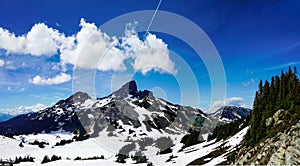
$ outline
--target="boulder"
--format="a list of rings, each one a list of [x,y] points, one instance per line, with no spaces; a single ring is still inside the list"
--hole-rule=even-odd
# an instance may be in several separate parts
[[[265,122],[267,127],[271,125],[273,121],[273,118],[271,117],[265,120],[267,121]]]
[[[263,147],[264,145],[264,143],[262,141],[259,145],[261,146],[259,147]]]
[[[262,156],[261,154],[258,154],[257,157],[258,160],[261,160]]]
[[[250,159],[251,158],[251,154],[249,152],[245,155],[246,159]]]
[[[281,109],[279,110],[273,115],[274,123],[277,124],[278,124],[278,122],[280,118],[280,114],[285,111],[282,109]]]

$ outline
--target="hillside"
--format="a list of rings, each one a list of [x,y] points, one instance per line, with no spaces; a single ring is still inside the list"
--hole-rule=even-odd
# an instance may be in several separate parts
[[[264,165],[269,164],[274,165],[299,165],[300,163],[299,156],[300,158],[300,135],[299,131],[300,121],[300,84],[295,67],[293,72],[289,66],[287,73],[282,71],[280,76],[271,77],[271,82],[266,80],[264,84],[261,80],[256,93],[252,111],[248,121],[250,127],[241,145],[239,150],[231,154],[226,163],[245,164],[259,164]]]

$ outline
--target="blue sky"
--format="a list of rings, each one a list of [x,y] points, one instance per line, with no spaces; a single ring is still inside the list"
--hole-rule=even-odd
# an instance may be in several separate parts
[[[172,102],[195,106],[206,108],[210,105],[219,106],[220,101],[211,101],[211,83],[209,73],[203,61],[189,45],[176,37],[162,33],[150,31],[148,38],[134,29],[118,36],[104,36],[107,32],[99,30],[99,27],[110,20],[127,13],[144,10],[154,10],[157,6],[159,1],[155,0],[149,1],[131,0],[91,1],[85,2],[77,0],[69,1],[46,1],[30,0],[26,1],[2,0],[0,8],[0,108],[15,108],[23,105],[30,106],[39,103],[50,105],[71,95],[74,90],[72,85],[78,81],[85,80],[84,76],[80,77],[74,76],[74,55],[79,52],[87,56],[77,63],[78,68],[95,71],[95,90],[98,97],[109,94],[111,90],[112,75],[114,80],[113,90],[130,76],[137,81],[139,89],[153,89],[156,94],[166,98]],[[273,75],[279,74],[282,69],[286,69],[288,65],[300,67],[300,59],[300,2],[296,0],[281,1],[277,0],[252,0],[246,1],[234,0],[222,1],[218,0],[204,1],[180,0],[173,1],[163,0],[158,9],[178,14],[192,21],[206,33],[216,48],[223,63],[226,76],[226,96],[223,100],[228,104],[248,106],[252,105],[253,98],[259,79],[269,79]],[[87,52],[79,50],[86,32],[95,32],[101,39],[100,43],[114,46],[110,52],[112,56],[100,67],[93,65],[93,46],[85,48]],[[195,87],[191,82],[193,75],[196,79],[200,95],[200,100],[196,102],[194,97]],[[154,58],[161,60],[153,61],[154,67],[147,71],[140,66],[144,64],[150,64]],[[186,75],[183,88],[176,75],[181,72]],[[189,95],[183,96],[187,102],[182,102],[180,89],[186,89]],[[141,55],[132,46],[143,47],[146,53]],[[183,71],[182,60],[191,68],[192,74],[187,70]],[[158,45],[162,48],[153,53],[149,49]],[[165,72],[154,65],[160,65],[170,70]],[[137,27],[149,25],[141,25],[137,22]],[[124,30],[127,25],[121,25]],[[134,25],[134,19],[130,25]],[[94,46],[98,49],[102,48]]]

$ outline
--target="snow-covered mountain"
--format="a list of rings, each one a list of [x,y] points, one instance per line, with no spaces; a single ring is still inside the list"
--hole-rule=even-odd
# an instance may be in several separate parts
[[[20,115],[4,122],[0,122],[0,135],[11,137],[24,144],[38,146],[43,149],[43,154],[48,154],[44,149],[72,146],[79,145],[76,141],[93,142],[96,149],[99,148],[105,157],[111,157],[119,162],[131,163],[130,156],[145,156],[153,163],[157,162],[160,166],[163,163],[171,164],[175,162],[178,166],[183,162],[178,159],[185,159],[184,163],[188,164],[198,157],[193,151],[199,150],[200,146],[207,146],[207,151],[204,155],[216,150],[220,146],[225,143],[226,145],[226,140],[222,140],[214,144],[214,140],[207,142],[207,138],[217,124],[223,120],[223,117],[230,119],[229,116],[223,116],[223,112],[231,113],[235,117],[241,117],[245,115],[235,109],[223,109],[222,116],[213,115],[213,116],[205,114],[199,109],[187,106],[177,105],[155,97],[152,92],[147,90],[138,91],[136,81],[130,81],[108,96],[101,98],[91,98],[87,93],[81,92],[77,92],[65,100],[61,100],[51,107],[46,108],[39,111]],[[237,141],[229,143],[227,153],[239,142]],[[180,142],[190,142],[189,135],[192,135],[193,144],[187,146]],[[181,156],[194,154],[195,156],[187,160]],[[164,158],[163,161],[157,159],[157,155]],[[83,157],[94,157],[89,155],[80,154]],[[237,136],[239,141],[241,140],[241,135]],[[66,157],[76,157],[60,154]],[[217,161],[223,161],[224,157]],[[203,142],[203,145],[196,145]],[[84,144],[80,144],[84,149]],[[185,137],[185,141],[181,140]],[[87,146],[91,146],[89,142]]]
[[[13,115],[8,114],[4,113],[0,113],[0,122],[5,121],[14,117]]]
[[[28,106],[22,106],[24,105],[14,108],[0,108],[0,112],[3,113],[10,115],[15,116],[28,113],[35,112],[36,112],[43,109],[47,107],[43,104],[39,103],[34,105]]]
[[[19,115],[25,114],[28,113],[36,112],[45,108],[46,108],[46,106],[42,104],[38,103],[38,104],[30,106],[21,106],[14,108],[0,108],[0,122],[6,121],[10,119]]]
[[[222,106],[222,107],[212,114],[211,115],[211,116],[221,120],[221,121],[230,122],[234,120],[240,120],[241,118],[246,116],[249,115],[252,110],[248,108],[239,107],[235,106]]]
[[[46,133],[61,130],[77,133],[79,137],[109,137],[113,136],[124,141],[129,139],[133,142],[141,138],[148,137],[157,139],[161,137],[179,138],[186,134],[190,128],[202,128],[203,132],[211,131],[217,122],[211,119],[204,113],[200,110],[195,108],[173,104],[153,96],[152,92],[147,90],[141,91],[137,91],[137,86],[135,81],[130,81],[124,85],[118,90],[106,97],[94,99],[87,94],[82,92],[78,92],[66,99],[58,102],[53,106],[39,111],[21,115],[4,122],[0,123],[0,135],[11,136],[25,134],[40,133],[44,132]],[[120,149],[117,146],[115,150]]]

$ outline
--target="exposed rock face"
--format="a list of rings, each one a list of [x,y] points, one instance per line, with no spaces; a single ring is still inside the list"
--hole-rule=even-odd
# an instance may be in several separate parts
[[[147,90],[139,91],[138,91],[136,82],[133,80],[129,82],[128,82],[121,87],[121,88],[111,94],[115,96],[114,97],[118,99],[122,99],[128,97],[129,95],[134,98],[138,98],[140,99],[148,96],[153,97],[153,93],[152,92]]]
[[[283,132],[279,132],[275,137],[269,138],[259,144],[251,149],[242,148],[239,152],[240,157],[236,160],[234,164],[241,165],[246,165],[244,164],[251,165],[256,164],[263,165],[300,165],[300,119],[297,124],[290,127]],[[284,111],[280,110],[276,115],[274,119],[275,122],[281,121],[277,117]]]
[[[136,95],[138,93],[137,86],[135,81],[132,81],[128,82],[125,84],[118,90],[112,93],[115,95],[117,96],[115,97],[121,98],[121,97],[123,98],[128,96],[126,95]]]
[[[291,128],[286,134],[284,133],[278,133],[279,138],[281,139],[275,142],[276,143],[268,141],[272,144],[270,145],[277,145],[272,148],[274,149],[271,149],[275,152],[272,154],[268,163],[268,165],[279,165],[277,164],[284,165],[299,165],[300,163],[300,120],[296,125],[291,127]]]
[[[267,119],[266,120],[266,125],[267,127],[271,125],[273,123],[276,127],[276,125],[280,125],[283,121],[282,122],[283,114],[285,114],[284,110],[280,109],[282,110],[277,111],[273,116]]]
[[[87,100],[92,98],[86,93],[82,92],[76,92],[76,93],[67,98],[68,99],[58,101],[55,106],[55,107],[60,108],[64,108],[66,109],[71,105],[75,103],[80,104],[84,103]]]

